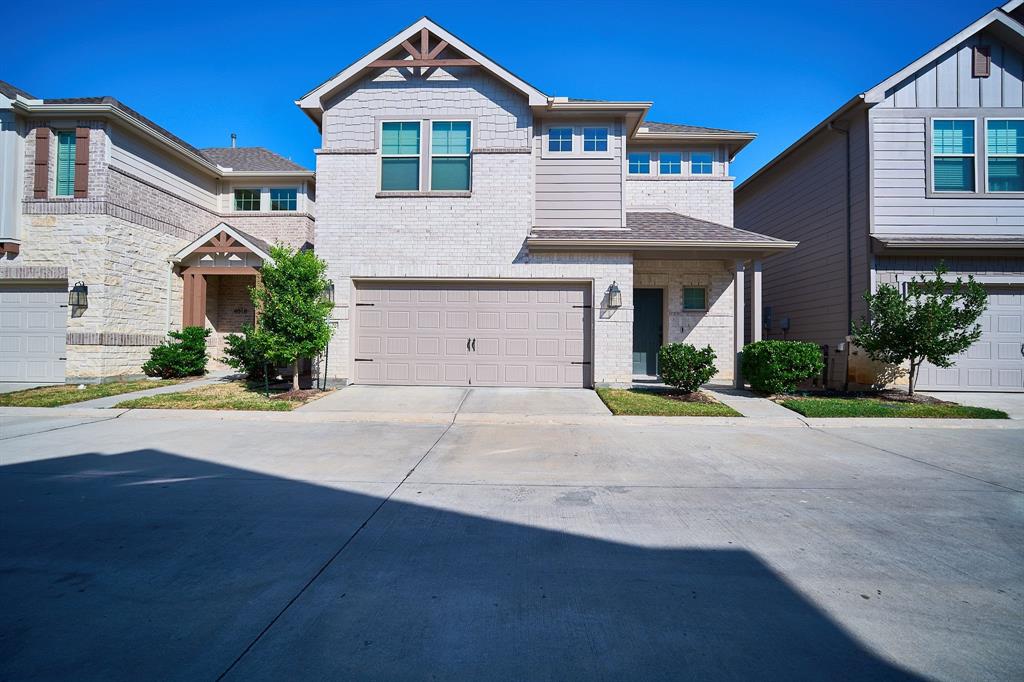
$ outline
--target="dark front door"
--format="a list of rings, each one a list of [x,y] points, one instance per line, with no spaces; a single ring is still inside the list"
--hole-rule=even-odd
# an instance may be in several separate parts
[[[633,375],[657,375],[657,362],[658,352],[662,344],[663,322],[663,289],[634,289],[633,356]]]

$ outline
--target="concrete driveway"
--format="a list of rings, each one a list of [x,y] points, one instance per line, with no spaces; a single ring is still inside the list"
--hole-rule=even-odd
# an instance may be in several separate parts
[[[590,424],[585,425],[346,422],[317,421],[301,414],[230,418],[182,412],[169,416],[135,411],[96,421],[28,423],[36,417],[0,420],[0,679],[617,679],[802,680],[1020,679],[1024,673],[1024,494],[1021,428],[780,428],[745,426]]]
[[[1024,393],[996,393],[974,392],[922,392],[932,396],[964,405],[990,408],[1004,411],[1012,419],[1024,420]]]

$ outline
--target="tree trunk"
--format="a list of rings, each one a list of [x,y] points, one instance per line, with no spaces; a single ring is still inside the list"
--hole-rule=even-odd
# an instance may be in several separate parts
[[[913,396],[915,393],[916,376],[919,369],[919,364],[912,359],[910,365],[909,382],[908,395]]]
[[[300,358],[296,357],[293,362],[293,366],[292,391],[299,391],[299,359]]]

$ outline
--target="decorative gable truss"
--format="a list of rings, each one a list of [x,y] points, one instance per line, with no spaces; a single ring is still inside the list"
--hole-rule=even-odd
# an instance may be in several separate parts
[[[254,268],[260,267],[263,262],[270,259],[269,245],[224,223],[222,223],[199,237],[176,254],[172,260],[186,268],[202,268],[209,274],[216,274],[207,271],[211,268],[223,269],[244,268],[251,274]]]
[[[475,59],[465,57],[453,58],[449,57],[439,58],[442,52],[451,47],[449,42],[433,34],[427,27],[422,27],[418,34],[402,41],[401,46],[408,55],[408,58],[398,58],[376,59],[368,64],[367,68],[410,68],[414,67],[418,69],[441,67],[478,67],[482,65]],[[414,45],[410,40],[417,40],[418,46]]]

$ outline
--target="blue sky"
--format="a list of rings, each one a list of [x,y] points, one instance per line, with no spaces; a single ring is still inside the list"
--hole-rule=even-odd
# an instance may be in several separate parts
[[[648,119],[754,131],[760,137],[738,156],[733,171],[742,180],[847,100],[891,74],[995,6],[995,0],[816,1],[646,2],[632,6],[618,2],[389,2],[329,3],[285,2],[89,2],[87,12],[81,2],[48,2],[45,34],[22,29],[7,33],[9,59],[0,70],[0,77],[40,97],[113,95],[196,146],[227,146],[230,132],[238,132],[240,146],[265,146],[312,168],[318,137],[315,127],[292,102],[424,13],[548,95],[655,101]]]

